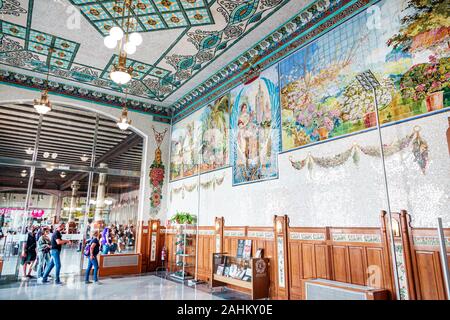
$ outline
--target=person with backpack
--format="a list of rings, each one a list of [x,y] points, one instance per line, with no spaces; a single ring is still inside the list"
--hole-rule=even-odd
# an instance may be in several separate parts
[[[93,273],[93,281],[98,284],[98,263],[97,256],[100,251],[100,243],[98,238],[99,234],[98,230],[94,230],[92,233],[92,238],[88,242],[85,248],[84,254],[88,259],[88,265],[86,270],[85,279],[85,283],[88,284],[92,282],[89,279],[91,269],[94,268]]]

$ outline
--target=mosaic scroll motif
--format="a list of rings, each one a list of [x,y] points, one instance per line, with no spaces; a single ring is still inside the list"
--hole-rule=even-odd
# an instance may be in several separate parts
[[[332,240],[336,242],[352,242],[371,243],[381,243],[381,236],[377,234],[344,234],[338,233],[340,234],[332,234]]]
[[[8,15],[19,16],[23,14],[27,14],[27,10],[22,7],[20,1],[16,0],[0,0],[0,16],[3,15]]]

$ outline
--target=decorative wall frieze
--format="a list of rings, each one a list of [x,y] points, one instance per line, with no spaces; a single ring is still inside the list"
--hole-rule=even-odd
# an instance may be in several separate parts
[[[313,233],[295,232],[289,232],[289,239],[291,240],[295,240],[314,241],[322,241],[326,240],[326,235],[323,233]]]
[[[439,246],[440,244],[439,239],[436,235],[436,237],[432,236],[415,236],[414,235],[413,240],[414,245],[419,246]],[[446,245],[450,247],[450,237],[446,237],[445,239]]]
[[[247,237],[256,238],[268,239],[273,240],[274,238],[274,232],[270,231],[248,231],[247,236]]]
[[[332,234],[332,241],[337,242],[352,242],[371,243],[381,243],[381,236],[378,234],[348,234],[341,233],[337,234]]]
[[[224,230],[224,237],[245,237],[246,235],[245,231],[239,230]]]

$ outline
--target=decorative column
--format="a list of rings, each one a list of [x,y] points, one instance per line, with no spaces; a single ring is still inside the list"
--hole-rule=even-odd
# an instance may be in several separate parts
[[[215,249],[214,253],[222,253],[223,251],[223,238],[224,222],[224,218],[222,217],[215,217]]]
[[[105,200],[106,182],[107,174],[105,173],[100,173],[99,176],[99,180],[97,190],[96,206],[95,210],[94,221],[94,226],[99,229],[104,226],[103,216],[103,212],[105,205]],[[107,164],[105,163],[100,163],[99,167],[102,168],[107,168]]]
[[[62,207],[63,201],[63,194],[61,193],[59,193],[57,197],[55,213],[54,217],[52,219],[53,223],[58,223],[60,220]]]
[[[155,271],[158,266],[159,258],[160,256],[158,250],[159,252],[159,242],[160,224],[160,220],[150,220],[148,225],[149,231],[149,244],[148,246],[149,250],[148,267],[147,272]]]
[[[276,291],[273,295],[278,299],[282,299],[289,300],[289,271],[288,250],[287,246],[288,240],[288,229],[289,219],[287,215],[281,216],[274,215],[275,251],[276,275],[277,278],[275,282],[276,284]]]
[[[73,214],[76,210],[77,202],[77,193],[80,187],[80,185],[78,181],[74,180],[73,182],[72,180],[71,189],[72,189],[70,205],[69,211],[69,215],[68,222],[70,223],[73,219]]]

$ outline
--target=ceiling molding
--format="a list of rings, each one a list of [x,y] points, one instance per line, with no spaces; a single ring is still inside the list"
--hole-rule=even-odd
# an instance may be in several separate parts
[[[106,105],[111,107],[122,108],[125,101],[124,97],[115,96],[113,95],[61,83],[50,80],[48,90],[51,93],[66,96],[77,99]],[[12,71],[0,70],[0,83],[10,84],[32,89],[37,90],[42,90],[47,88],[43,79],[37,78],[33,76],[21,74]],[[131,99],[127,99],[127,106],[129,110],[141,112],[155,117],[154,121],[166,122],[170,122],[171,114],[170,109]]]

